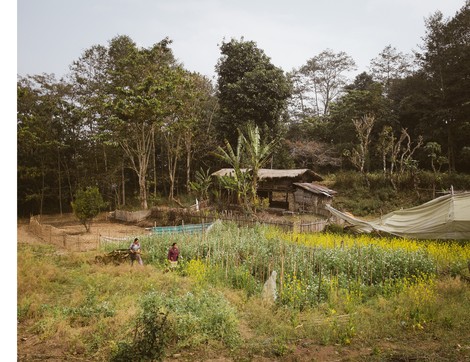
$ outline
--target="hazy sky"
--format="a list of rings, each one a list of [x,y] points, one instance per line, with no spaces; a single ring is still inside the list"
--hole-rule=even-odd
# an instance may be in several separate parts
[[[214,68],[220,56],[219,44],[225,39],[235,38],[255,41],[271,60],[273,64],[287,71],[302,65],[309,59],[328,48],[336,52],[344,51],[357,62],[358,72],[366,71],[371,59],[376,57],[389,44],[405,54],[417,49],[425,32],[424,19],[439,9],[447,17],[452,17],[464,4],[464,0],[272,0],[238,0],[234,1],[206,0],[193,1],[185,0],[17,0],[17,74],[21,75],[45,73],[55,73],[58,78],[68,72],[69,65],[80,57],[84,50],[96,44],[105,45],[115,36],[128,35],[141,47],[150,47],[167,36],[174,42],[171,46],[176,57],[187,69],[213,77],[215,73]]]

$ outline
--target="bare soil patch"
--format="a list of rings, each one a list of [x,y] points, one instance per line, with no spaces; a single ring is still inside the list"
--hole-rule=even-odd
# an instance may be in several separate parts
[[[63,231],[69,235],[79,235],[81,239],[86,240],[87,238],[96,240],[100,236],[104,236],[112,238],[119,238],[139,236],[149,233],[144,227],[132,224],[118,222],[107,218],[107,213],[102,213],[94,221],[89,232],[87,233],[84,226],[79,222],[73,214],[53,215],[42,215],[39,222],[44,225],[50,225]],[[23,243],[36,243],[45,242],[30,231],[28,219],[18,219],[17,224],[17,241]]]

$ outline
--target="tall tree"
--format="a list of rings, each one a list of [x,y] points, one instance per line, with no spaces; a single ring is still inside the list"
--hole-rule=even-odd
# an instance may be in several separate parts
[[[308,60],[300,69],[300,73],[306,77],[306,89],[311,95],[309,98],[306,93],[304,97],[312,99],[314,103],[311,107],[319,115],[328,115],[330,110],[331,103],[340,96],[348,81],[346,73],[356,69],[356,65],[353,59],[344,52],[335,53],[331,49],[327,49]]]
[[[288,102],[288,111],[290,124],[299,124],[308,119],[318,116],[318,101],[317,94],[311,92],[311,83],[307,77],[298,69],[294,69],[286,75],[292,84],[292,94]]]
[[[108,102],[109,87],[111,86],[109,70],[110,69],[108,48],[101,45],[94,45],[85,51],[70,67],[71,72],[68,77],[73,90],[74,102],[77,106],[76,115],[80,120],[81,125],[79,131],[80,136],[86,144],[79,152],[86,152],[89,156],[85,158],[87,165],[86,169],[81,171],[88,180],[93,179],[94,184],[99,184],[101,190],[105,190],[104,195],[112,197],[118,196],[116,204],[125,205],[125,183],[121,177],[125,158],[122,150],[116,142],[110,138],[109,130],[103,121],[110,116],[109,110],[106,106]],[[77,169],[73,164],[69,169]]]
[[[184,94],[182,94],[182,118],[185,124],[182,128],[184,149],[186,158],[186,191],[190,193],[190,184],[194,159],[197,154],[201,159],[207,151],[215,148],[213,139],[206,136],[214,133],[213,121],[214,115],[217,109],[217,101],[214,95],[213,87],[209,79],[197,73],[191,73],[187,72],[186,78],[187,80]]]
[[[443,14],[439,11],[429,17],[426,21],[426,33],[422,47],[422,52],[418,54],[423,70],[427,78],[431,107],[435,121],[432,126],[447,130],[447,140],[433,140],[447,146],[447,154],[449,167],[451,171],[456,169],[458,153],[467,145],[470,137],[470,129],[468,125],[468,114],[470,114],[470,57],[470,1],[466,0],[461,9],[451,19],[444,19]]]
[[[370,115],[365,115],[359,119],[352,119],[352,122],[355,128],[357,136],[359,143],[351,152],[351,161],[358,169],[365,176],[366,169],[366,165],[369,155],[370,137],[373,127],[375,123],[375,117]]]
[[[167,38],[147,49],[139,49],[133,41],[127,36],[120,36],[110,41],[109,52],[109,70],[111,86],[110,85],[107,102],[109,113],[107,120],[107,126],[113,133],[113,140],[119,144],[128,158],[132,168],[138,176],[140,201],[142,209],[147,209],[147,174],[154,146],[153,138],[158,125],[162,124],[165,118],[169,116],[178,99],[174,95],[177,74],[175,70],[178,66],[169,47],[170,42]]]
[[[363,119],[364,115],[369,115],[373,117],[377,129],[381,129],[384,124],[393,126],[395,122],[391,110],[388,100],[383,94],[382,85],[377,82],[373,81],[372,77],[366,73],[361,73],[356,78],[354,82],[345,87],[345,93],[342,97],[332,104],[327,130],[324,141],[328,141],[334,144],[338,147],[338,151],[351,148],[352,145],[356,144],[356,128],[354,124],[351,120],[355,119],[359,120]]]
[[[375,80],[381,83],[385,92],[388,93],[392,82],[397,79],[402,79],[410,75],[411,75],[413,67],[412,59],[411,55],[400,52],[394,47],[387,45],[377,57],[372,59],[370,65],[370,71]]]
[[[17,87],[17,131],[18,165],[18,202],[25,202],[24,207],[33,207],[28,212],[42,212],[47,199],[49,206],[57,205],[57,210],[62,213],[64,206],[64,201],[67,197],[64,191],[64,176],[63,165],[69,164],[71,146],[77,139],[73,131],[74,127],[73,120],[74,106],[70,99],[70,88],[63,80],[57,81],[53,75],[42,74],[19,79]],[[39,204],[38,208],[34,207]]]
[[[271,140],[277,137],[282,132],[282,121],[287,109],[287,101],[291,93],[291,85],[281,69],[274,66],[262,50],[258,48],[255,42],[233,39],[229,42],[223,42],[220,48],[222,55],[216,66],[218,77],[218,96],[220,108],[219,117],[217,124],[217,128],[221,139],[225,139],[234,144],[237,140],[237,128],[243,128],[249,121],[258,126],[264,138]]]

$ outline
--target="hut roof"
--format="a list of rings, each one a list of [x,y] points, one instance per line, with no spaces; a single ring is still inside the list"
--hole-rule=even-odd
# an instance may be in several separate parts
[[[309,169],[287,169],[289,170],[281,169],[260,169],[258,172],[258,176],[259,180],[269,179],[290,178],[295,178],[300,177],[304,175],[308,176],[314,181],[321,181],[324,179],[319,175]],[[225,168],[213,173],[212,175],[217,176],[231,176],[235,173],[233,168]],[[242,173],[246,171],[246,169],[241,169]]]
[[[324,186],[312,183],[294,183],[294,185],[308,191],[316,194],[320,194],[324,195],[328,197],[333,197],[337,192],[328,188]]]

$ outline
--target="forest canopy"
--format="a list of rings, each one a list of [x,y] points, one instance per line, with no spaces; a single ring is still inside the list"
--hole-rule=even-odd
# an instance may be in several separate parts
[[[133,206],[145,209],[164,198],[172,200],[179,195],[192,193],[197,179],[228,165],[213,153],[228,143],[235,151],[239,131],[250,125],[256,125],[263,145],[279,140],[270,157],[270,168],[309,168],[318,172],[336,172],[340,170],[355,170],[361,173],[380,172],[393,183],[394,175],[419,169],[433,172],[470,173],[470,2],[468,0],[452,18],[446,18],[438,11],[426,19],[421,48],[414,54],[405,54],[389,44],[371,61],[368,71],[349,77],[356,68],[354,59],[344,52],[325,49],[290,71],[278,68],[253,40],[238,39],[224,40],[220,46],[220,57],[215,67],[217,74],[216,83],[198,73],[188,71],[173,55],[171,38],[164,38],[148,48],[141,48],[128,36],[117,36],[105,44],[93,45],[71,64],[69,74],[58,80],[51,74],[40,74],[17,78],[17,191],[18,213],[23,215],[70,211],[76,191],[90,186],[97,187],[110,208]],[[241,168],[249,161],[241,156]]]

